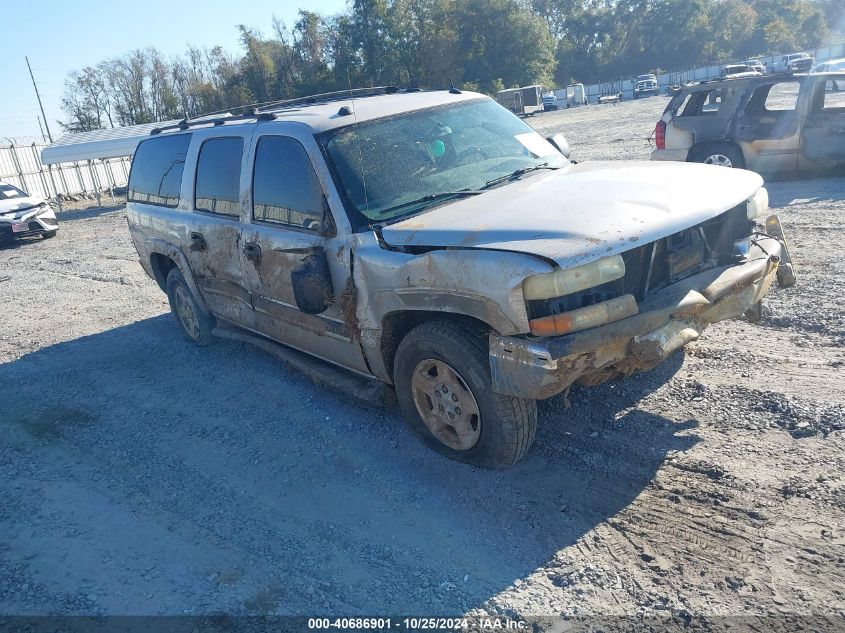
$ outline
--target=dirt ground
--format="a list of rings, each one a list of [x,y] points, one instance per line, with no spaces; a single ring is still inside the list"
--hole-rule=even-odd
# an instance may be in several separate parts
[[[507,472],[482,471],[445,460],[414,441],[395,410],[362,404],[320,387],[261,351],[232,341],[198,349],[181,340],[160,289],[144,275],[128,236],[122,205],[64,212],[58,237],[0,249],[0,386],[0,614],[384,614],[623,615],[726,616],[833,615],[845,613],[845,254],[840,230],[845,213],[845,177],[769,183],[771,199],[789,234],[800,279],[794,290],[772,289],[762,324],[735,321],[712,326],[703,338],[652,372],[571,394],[571,408],[559,397],[542,403],[538,442],[525,460]],[[578,160],[648,158],[648,136],[667,101],[664,97],[539,115],[529,121],[542,132],[564,131]]]

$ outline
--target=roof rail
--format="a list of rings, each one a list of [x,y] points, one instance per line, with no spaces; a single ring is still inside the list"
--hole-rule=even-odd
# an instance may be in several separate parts
[[[261,113],[250,112],[235,116],[230,113],[226,113],[219,116],[203,115],[199,117],[182,120],[175,124],[154,128],[149,135],[156,135],[162,132],[172,130],[185,130],[195,126],[211,124],[217,126],[228,122],[232,122],[248,120],[269,120],[274,117]]]
[[[243,114],[235,115],[228,111],[215,112],[184,119],[175,124],[153,129],[150,134],[155,135],[165,131],[178,129],[184,130],[194,126],[213,124],[218,126],[228,122],[250,120],[273,120],[275,112],[285,110],[300,105],[307,105],[344,100],[350,98],[359,98],[401,92],[420,92],[421,88],[409,88],[401,89],[395,86],[380,86],[322,93],[289,99],[244,105],[231,109],[236,110],[247,109]]]
[[[408,92],[419,92],[420,88],[409,88],[401,89],[395,86],[380,86],[376,87],[362,88],[329,92],[260,104],[254,108],[256,113],[281,110],[298,105],[322,103],[344,100],[350,98],[375,96],[386,94],[394,94],[401,91]]]

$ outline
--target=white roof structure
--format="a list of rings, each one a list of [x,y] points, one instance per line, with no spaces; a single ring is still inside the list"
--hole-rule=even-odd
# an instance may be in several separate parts
[[[152,130],[163,126],[179,123],[175,121],[170,121],[153,123],[83,132],[64,135],[50,145],[44,148],[41,153],[41,160],[43,164],[48,165],[75,161],[112,158],[132,156],[138,143],[149,136]]]
[[[421,109],[487,97],[473,92],[425,91],[400,92],[392,90],[382,93],[359,96],[352,94],[347,97],[342,93],[330,93],[297,99],[295,108],[283,104],[293,102],[280,102],[280,107],[262,109],[261,114],[280,121],[294,121],[308,125],[315,133],[366,121]],[[175,120],[93,131],[65,135],[41,151],[41,160],[44,165],[78,161],[132,156],[138,144],[150,135],[153,130],[172,126],[176,129],[180,121]],[[235,117],[228,113],[216,115],[206,115],[191,119],[191,125],[209,125],[224,123],[228,125],[245,123],[251,116]],[[374,88],[361,90],[379,91],[384,89]],[[253,123],[258,119],[250,118]]]

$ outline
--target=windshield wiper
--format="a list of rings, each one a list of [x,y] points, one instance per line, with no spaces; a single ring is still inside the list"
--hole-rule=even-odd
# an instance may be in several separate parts
[[[476,195],[483,193],[483,191],[479,190],[464,189],[455,191],[433,193],[425,195],[417,199],[401,203],[378,211],[379,217],[401,209],[423,203],[435,201],[446,198],[459,196]]]
[[[488,189],[495,185],[505,181],[515,179],[527,173],[542,169],[547,169],[556,170],[560,167],[550,166],[548,162],[545,162],[540,164],[519,169],[513,172],[493,179],[486,182],[482,189]]]

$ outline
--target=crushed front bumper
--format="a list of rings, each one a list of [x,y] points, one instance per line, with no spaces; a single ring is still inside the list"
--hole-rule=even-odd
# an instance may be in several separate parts
[[[0,242],[10,241],[21,238],[39,235],[58,230],[58,223],[54,211],[48,206],[42,205],[0,218]]]
[[[754,309],[766,294],[776,277],[781,258],[788,259],[788,254],[783,244],[775,237],[758,235],[750,247],[746,261],[740,264],[715,268],[680,281],[652,295],[639,305],[639,314],[616,322],[560,337],[536,338],[490,335],[489,352],[493,390],[501,394],[531,399],[544,399],[561,392],[575,383],[593,385],[655,367],[677,349],[698,338],[710,323],[738,317]]]

